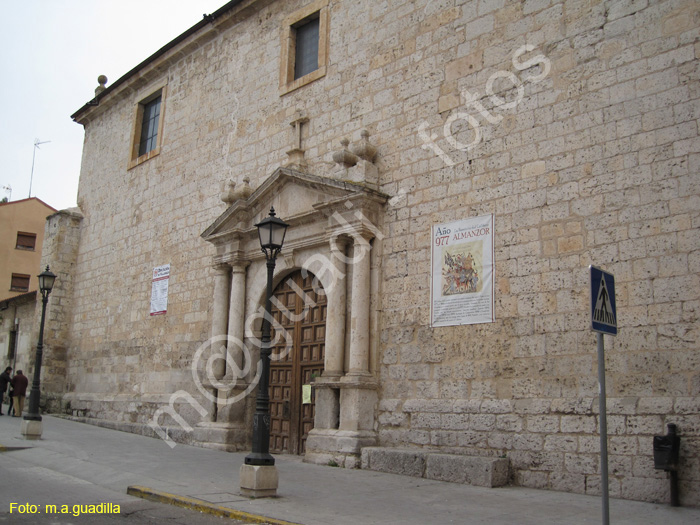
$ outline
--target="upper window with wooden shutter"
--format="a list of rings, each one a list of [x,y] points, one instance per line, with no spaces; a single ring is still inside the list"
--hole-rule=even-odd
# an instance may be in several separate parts
[[[30,284],[30,275],[21,274],[17,274],[13,273],[11,279],[11,286],[10,290],[20,292],[28,292]]]
[[[34,251],[36,248],[36,241],[37,235],[33,233],[22,232],[18,232],[17,234],[16,249]]]

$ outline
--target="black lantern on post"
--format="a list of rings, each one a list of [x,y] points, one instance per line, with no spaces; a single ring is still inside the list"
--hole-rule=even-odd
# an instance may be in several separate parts
[[[255,225],[258,229],[259,239],[262,251],[264,252],[267,260],[271,262],[274,270],[275,260],[283,245],[286,232],[289,225],[277,217],[273,207],[271,207],[269,216]]]
[[[36,350],[36,354],[34,375],[30,394],[29,407],[28,412],[22,419],[29,421],[41,421],[42,419],[39,413],[40,389],[40,378],[43,354],[43,340],[45,320],[45,314],[49,296],[55,283],[56,275],[52,273],[47,265],[45,270],[38,276],[39,283],[39,287],[42,297],[42,312],[41,316],[39,337]]]
[[[267,262],[267,287],[265,303],[265,314],[262,324],[261,349],[262,370],[256,400],[256,410],[254,415],[252,452],[245,459],[245,465],[272,466],[276,462],[269,452],[270,428],[269,399],[269,388],[271,328],[270,324],[271,312],[271,299],[273,291],[273,276],[277,256],[282,248],[288,224],[275,216],[275,208],[271,207],[269,215],[256,225],[258,231],[261,248],[265,255]]]

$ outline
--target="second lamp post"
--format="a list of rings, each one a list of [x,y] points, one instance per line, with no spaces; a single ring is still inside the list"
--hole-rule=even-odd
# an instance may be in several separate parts
[[[28,413],[24,416],[22,424],[21,433],[28,439],[38,439],[42,433],[42,419],[39,412],[40,396],[40,379],[43,355],[43,339],[44,333],[45,317],[49,294],[51,293],[56,277],[50,270],[48,264],[46,268],[38,277],[40,293],[42,297],[42,309],[40,325],[39,337],[36,349],[36,353],[34,375],[30,395]]]
[[[273,292],[273,278],[276,258],[282,248],[288,224],[277,217],[272,206],[269,215],[257,224],[260,244],[267,261],[267,285],[265,303],[265,314],[262,324],[261,349],[260,349],[262,369],[256,400],[256,409],[253,421],[253,434],[252,451],[245,459],[245,465],[264,466],[272,466],[276,462],[269,452],[270,430],[269,391],[270,358],[271,352],[270,344],[271,340],[271,300]]]

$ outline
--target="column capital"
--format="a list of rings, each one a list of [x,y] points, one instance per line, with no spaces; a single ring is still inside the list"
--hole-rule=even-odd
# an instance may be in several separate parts
[[[377,237],[382,235],[372,224],[365,220],[354,220],[350,222],[345,222],[328,230],[327,237],[330,241],[331,245],[335,244],[339,244],[343,241],[348,243],[352,240],[353,243],[362,242],[368,242]]]
[[[360,232],[356,235],[352,235],[353,242],[353,246],[357,246],[366,247],[366,248],[370,247],[370,241],[374,240],[374,235],[370,234],[372,233],[368,231],[366,232]]]
[[[244,273],[249,265],[250,265],[250,261],[237,258],[228,262],[234,274],[235,273]]]
[[[340,253],[344,255],[344,250],[346,246],[350,244],[350,237],[345,234],[329,235],[329,242],[331,254],[334,255]]]
[[[213,269],[219,274],[229,274],[227,273],[231,270],[231,266],[228,263],[224,262],[216,261],[212,266]]]

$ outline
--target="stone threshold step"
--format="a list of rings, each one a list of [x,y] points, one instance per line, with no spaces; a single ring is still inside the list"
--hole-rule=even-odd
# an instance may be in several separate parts
[[[435,480],[452,482],[484,487],[497,487],[507,485],[509,478],[509,460],[505,458],[499,458],[451,454],[415,449],[404,449],[380,447],[364,447],[361,452],[361,468],[369,470],[419,477]]]

